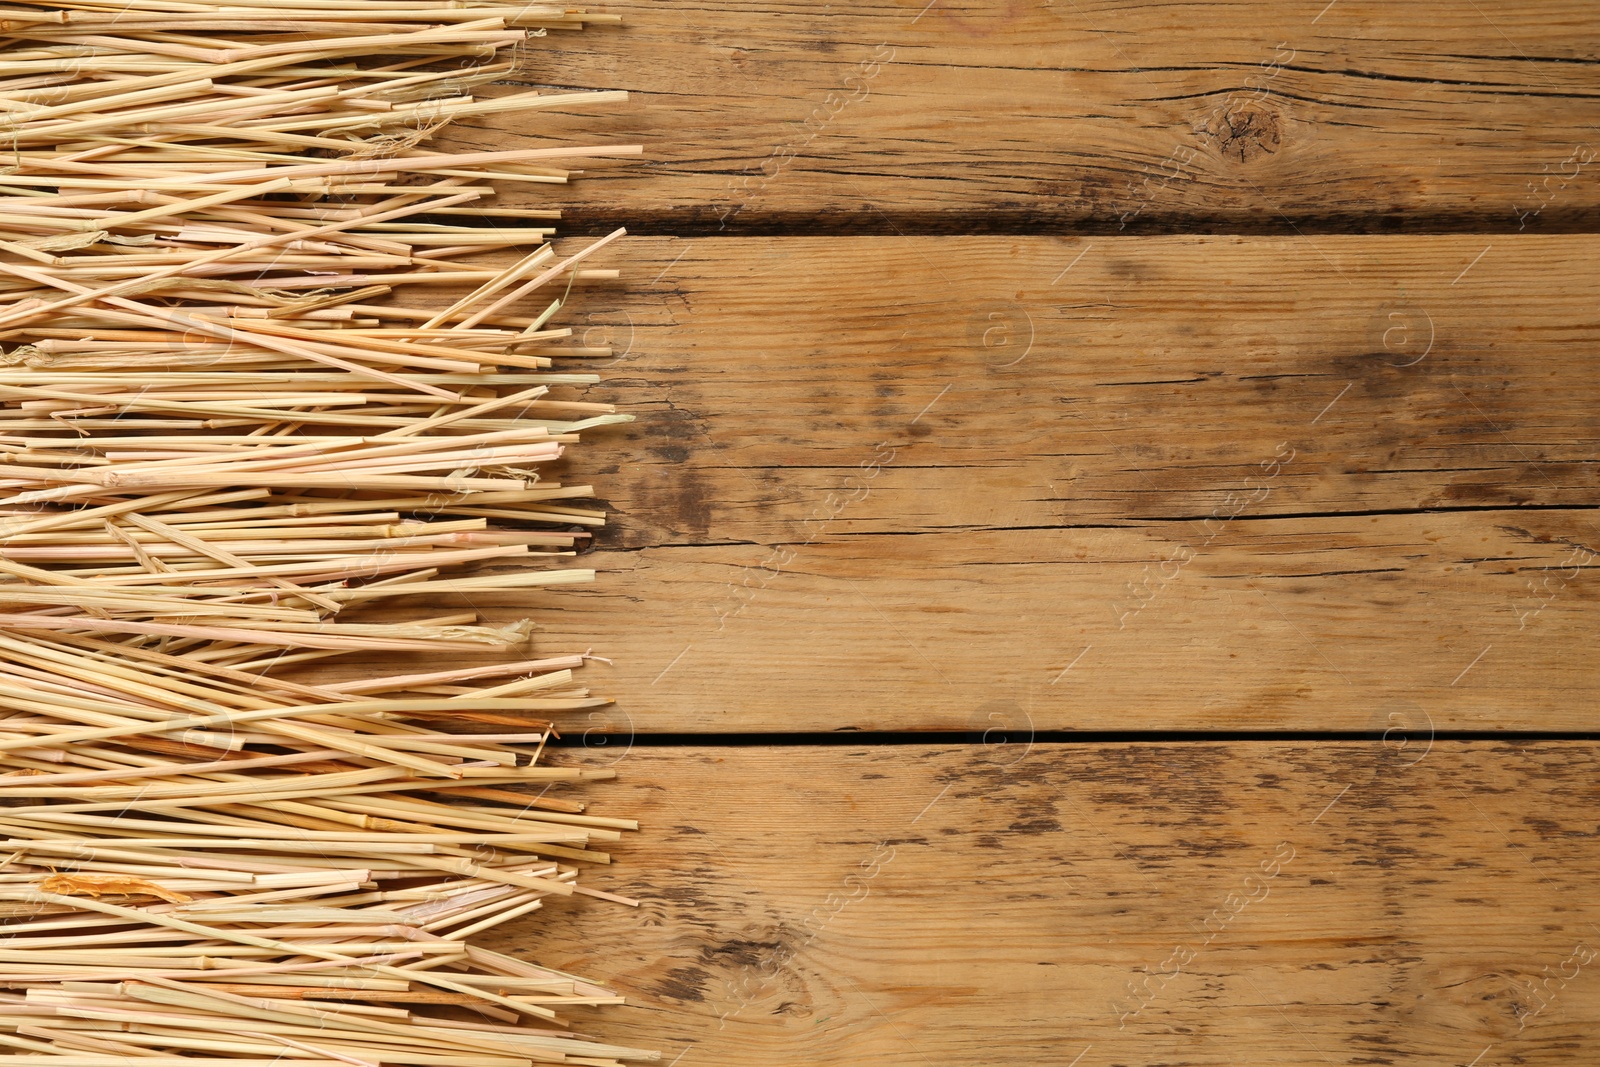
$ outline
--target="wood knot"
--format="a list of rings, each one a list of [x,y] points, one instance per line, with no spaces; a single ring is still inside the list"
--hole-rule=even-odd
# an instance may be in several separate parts
[[[1277,152],[1282,140],[1282,121],[1276,112],[1256,102],[1245,102],[1214,114],[1202,129],[1202,134],[1209,138],[1223,157],[1242,163],[1247,163]]]

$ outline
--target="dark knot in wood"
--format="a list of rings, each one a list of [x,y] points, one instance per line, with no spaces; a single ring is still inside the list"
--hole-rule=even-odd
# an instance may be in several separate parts
[[[1277,152],[1282,142],[1282,121],[1276,112],[1254,101],[1239,104],[1211,116],[1201,131],[1214,145],[1223,157],[1242,163],[1247,163]]]

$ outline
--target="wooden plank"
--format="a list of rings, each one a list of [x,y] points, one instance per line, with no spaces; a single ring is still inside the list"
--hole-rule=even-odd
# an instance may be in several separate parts
[[[1002,1063],[1288,1065],[1337,1063],[1572,1064],[1600,1054],[1600,937],[1588,888],[1600,871],[1593,830],[1600,813],[1593,743],[1467,744],[1395,736],[1389,745],[1280,743],[1145,745],[1002,745],[961,747],[636,749],[617,765],[622,778],[598,806],[638,814],[645,825],[590,882],[643,900],[637,912],[559,900],[505,939],[552,965],[607,975],[636,1007],[578,1023],[600,1035],[663,1048],[663,1063],[702,1065]]]
[[[1204,519],[1233,492],[1250,498],[1242,519],[1273,515],[1596,505],[1600,391],[1588,369],[1600,283],[1588,266],[1600,246],[1595,237],[1457,237],[1192,238],[925,238],[633,241],[624,250],[631,285],[586,291],[568,319],[584,342],[615,345],[616,359],[596,361],[604,395],[641,416],[619,458],[594,472],[621,515],[607,543],[629,548],[669,543],[804,540],[812,510],[833,491],[859,497],[826,524],[852,535],[1095,525],[1157,519]]]
[[[627,730],[987,729],[994,704],[1041,729],[1378,729],[1396,706],[1445,728],[1589,729],[1600,677],[1593,647],[1599,390],[1589,369],[1600,284],[1586,267],[1594,237],[1277,238],[636,240],[628,286],[585,293],[572,318],[590,342],[616,342],[597,393],[640,415],[630,432],[588,442],[572,476],[595,482],[617,513],[589,562],[602,572],[598,585],[474,603],[509,618],[544,604],[542,649],[594,649],[617,662],[592,668],[593,683],[625,699],[599,726]]]
[[[631,90],[629,106],[489,117],[454,132],[455,148],[490,148],[531,135],[564,143],[647,142],[647,164],[594,163],[588,179],[551,197],[544,186],[523,187],[507,201],[562,204],[579,226],[648,225],[667,233],[809,229],[833,233],[993,229],[1029,233],[1042,226],[1162,229],[1219,226],[1243,232],[1291,232],[1290,227],[1518,229],[1593,226],[1600,206],[1592,70],[1600,27],[1587,0],[1545,0],[1494,7],[1363,0],[1176,4],[1103,0],[886,1],[841,7],[805,2],[752,5],[731,0],[668,4],[620,0],[594,8],[624,15],[624,25],[555,36],[528,49],[522,84]]]
[[[538,642],[545,650],[594,648],[615,659],[615,668],[596,666],[590,680],[623,701],[613,713],[588,720],[621,731],[778,731],[852,729],[989,729],[993,713],[1042,729],[1378,729],[1395,707],[1441,728],[1582,730],[1592,728],[1598,666],[1594,658],[1594,562],[1580,549],[1530,543],[1472,515],[1385,520],[1378,516],[1240,524],[1203,551],[1191,528],[1157,525],[1134,531],[967,532],[941,537],[874,536],[814,544],[790,556],[748,547],[667,548],[593,557],[602,574],[594,591],[551,591]],[[501,604],[503,616],[518,616],[524,606]]]

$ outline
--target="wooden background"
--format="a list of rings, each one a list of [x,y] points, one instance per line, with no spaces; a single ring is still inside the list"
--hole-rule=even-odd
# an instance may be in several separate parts
[[[592,883],[643,899],[638,910],[566,901],[506,935],[545,961],[614,979],[633,1006],[581,1020],[596,1033],[662,1048],[669,1064],[1547,1064],[1600,1059],[1595,614],[1600,588],[1600,390],[1593,367],[1600,331],[1600,14],[1590,2],[879,0],[853,4],[641,1],[596,5],[625,24],[547,38],[528,51],[521,84],[631,90],[627,106],[492,120],[454,132],[458,146],[643,140],[646,162],[600,166],[569,187],[519,187],[511,203],[565,208],[567,234],[628,225],[621,284],[588,289],[570,319],[588,345],[612,347],[591,398],[615,400],[640,421],[586,442],[567,475],[596,485],[615,517],[587,557],[597,584],[477,603],[492,615],[540,612],[545,650],[593,649],[615,660],[588,673],[618,704],[564,726],[575,747],[557,758],[619,769],[593,806],[645,822]]]

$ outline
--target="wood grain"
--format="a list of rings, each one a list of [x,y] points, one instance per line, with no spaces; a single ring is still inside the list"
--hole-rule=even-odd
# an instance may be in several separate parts
[[[830,536],[1096,525],[1161,519],[1202,521],[1233,494],[1250,497],[1240,520],[1302,514],[1597,506],[1600,390],[1589,370],[1600,284],[1590,266],[1600,244],[1594,236],[1393,238],[915,238],[634,241],[626,248],[631,283],[618,290],[588,290],[570,318],[583,341],[615,345],[616,359],[595,361],[606,380],[598,392],[640,416],[618,459],[593,470],[620,516],[607,543],[628,548],[687,541],[762,542],[804,540],[812,510],[836,490],[859,498],[864,472],[872,490],[828,522]]]
[[[649,225],[657,232],[1036,232],[1038,226],[1293,233],[1295,227],[1520,230],[1526,226],[1591,229],[1600,213],[1595,124],[1600,117],[1592,73],[1600,32],[1586,0],[1548,0],[1493,6],[1362,0],[1175,4],[1102,0],[882,0],[843,7],[798,0],[753,6],[733,0],[665,4],[630,0],[594,6],[624,16],[623,26],[553,36],[529,49],[521,84],[630,90],[630,105],[491,119],[455,131],[453,146],[471,150],[536,137],[560,143],[646,142],[647,164],[595,164],[588,179],[550,197],[545,186],[524,187],[509,200],[560,203],[578,226]]]
[[[539,923],[507,931],[507,943],[532,942],[553,965],[610,974],[635,1007],[592,1021],[595,1031],[652,1040],[681,1066],[765,1064],[1260,1064],[1566,1064],[1585,1060],[1600,1021],[1596,916],[1587,887],[1599,873],[1594,831],[1600,812],[1594,744],[1463,744],[1396,736],[1386,744],[1027,745],[1026,738],[973,747],[636,749],[616,765],[621,778],[599,805],[638,813],[646,827],[593,882],[643,899],[637,912],[557,903]]]
[[[622,698],[616,710],[567,728],[621,731],[988,730],[992,713],[1042,729],[1381,729],[1394,709],[1442,728],[1591,729],[1600,671],[1594,656],[1598,400],[1588,359],[1597,339],[1592,237],[1480,238],[754,239],[634,241],[628,286],[587,292],[573,317],[590,342],[617,345],[594,392],[641,416],[628,432],[587,443],[570,476],[595,483],[617,516],[586,561],[602,572],[596,585],[473,603],[505,618],[548,607],[537,643],[546,651],[596,648],[617,662],[590,668],[594,684]]]

